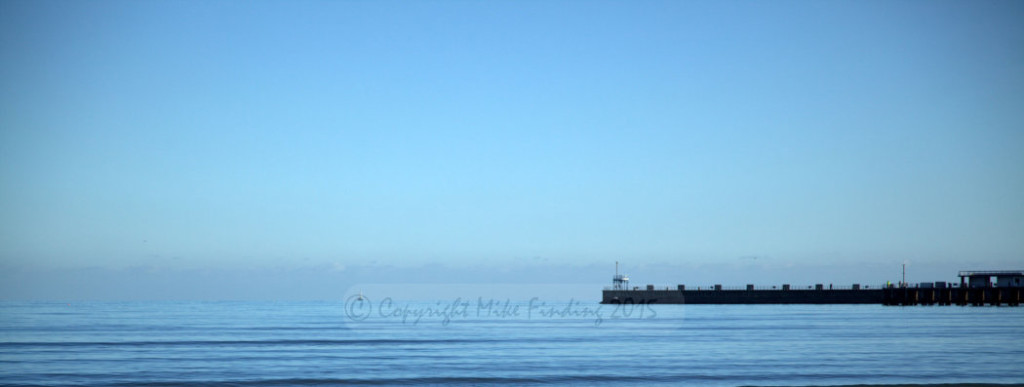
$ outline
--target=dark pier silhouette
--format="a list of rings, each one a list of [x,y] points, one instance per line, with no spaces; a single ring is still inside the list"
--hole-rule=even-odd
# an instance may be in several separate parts
[[[929,282],[914,284],[889,284],[878,286],[863,286],[856,284],[847,287],[819,284],[803,287],[793,287],[789,284],[767,287],[756,287],[750,284],[740,288],[727,288],[717,285],[687,289],[685,285],[680,284],[675,287],[656,288],[653,284],[642,288],[629,286],[628,277],[617,273],[613,280],[613,286],[604,290],[601,302],[605,304],[631,303],[636,304],[874,304],[907,306],[911,305],[1010,306],[1019,306],[1024,292],[1024,271],[961,271],[959,275],[961,284],[949,284],[945,282]]]

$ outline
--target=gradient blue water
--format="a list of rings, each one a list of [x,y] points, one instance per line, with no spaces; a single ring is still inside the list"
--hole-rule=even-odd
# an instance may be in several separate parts
[[[452,317],[447,325],[439,315],[422,317],[418,323],[374,314],[358,322],[348,317],[344,302],[0,303],[0,384],[81,385],[149,384],[264,385],[434,383],[439,384],[536,383],[608,384],[805,385],[984,382],[1024,383],[1024,308],[968,307],[888,307],[869,305],[652,306],[628,317],[608,306],[602,306],[600,322],[592,316],[527,315],[475,314],[475,300],[469,313]],[[404,303],[404,308],[432,307],[442,303]],[[571,305],[574,309],[599,306],[593,303]]]

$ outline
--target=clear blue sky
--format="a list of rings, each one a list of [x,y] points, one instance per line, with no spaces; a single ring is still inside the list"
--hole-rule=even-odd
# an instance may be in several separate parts
[[[88,1],[3,1],[0,8],[0,266],[6,274],[0,291],[5,298],[73,295],[102,281],[131,287],[129,278],[142,271],[168,280],[159,297],[219,295],[215,278],[174,293],[189,272],[213,273],[258,287],[262,280],[296,284],[295,297],[331,298],[332,282],[387,281],[397,269],[409,277],[473,276],[518,282],[502,273],[573,282],[606,283],[616,259],[630,264],[635,279],[773,283],[793,273],[864,282],[898,280],[900,261],[949,280],[959,268],[1021,268],[1024,251],[1024,3],[1013,1],[479,1],[254,1]],[[318,281],[323,286],[304,290],[300,285]],[[104,297],[126,291],[114,285]]]

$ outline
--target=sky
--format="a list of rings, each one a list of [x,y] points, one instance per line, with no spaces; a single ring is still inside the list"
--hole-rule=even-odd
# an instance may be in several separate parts
[[[1024,55],[1024,3],[1013,1],[203,1],[2,1],[0,16],[0,299],[337,299],[352,285],[392,283],[570,283],[595,300],[619,261],[636,282],[666,284],[881,283],[900,280],[901,265],[908,262],[908,281],[953,280],[960,269],[1024,269]]]

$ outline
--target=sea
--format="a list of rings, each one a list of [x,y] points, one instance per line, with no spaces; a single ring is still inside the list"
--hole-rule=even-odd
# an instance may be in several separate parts
[[[505,385],[849,385],[979,383],[1024,384],[1024,307],[831,305],[601,305],[594,301],[561,301],[466,298],[409,301],[354,295],[344,300],[312,302],[0,302],[0,385],[118,386],[153,385],[255,386],[428,384]]]

